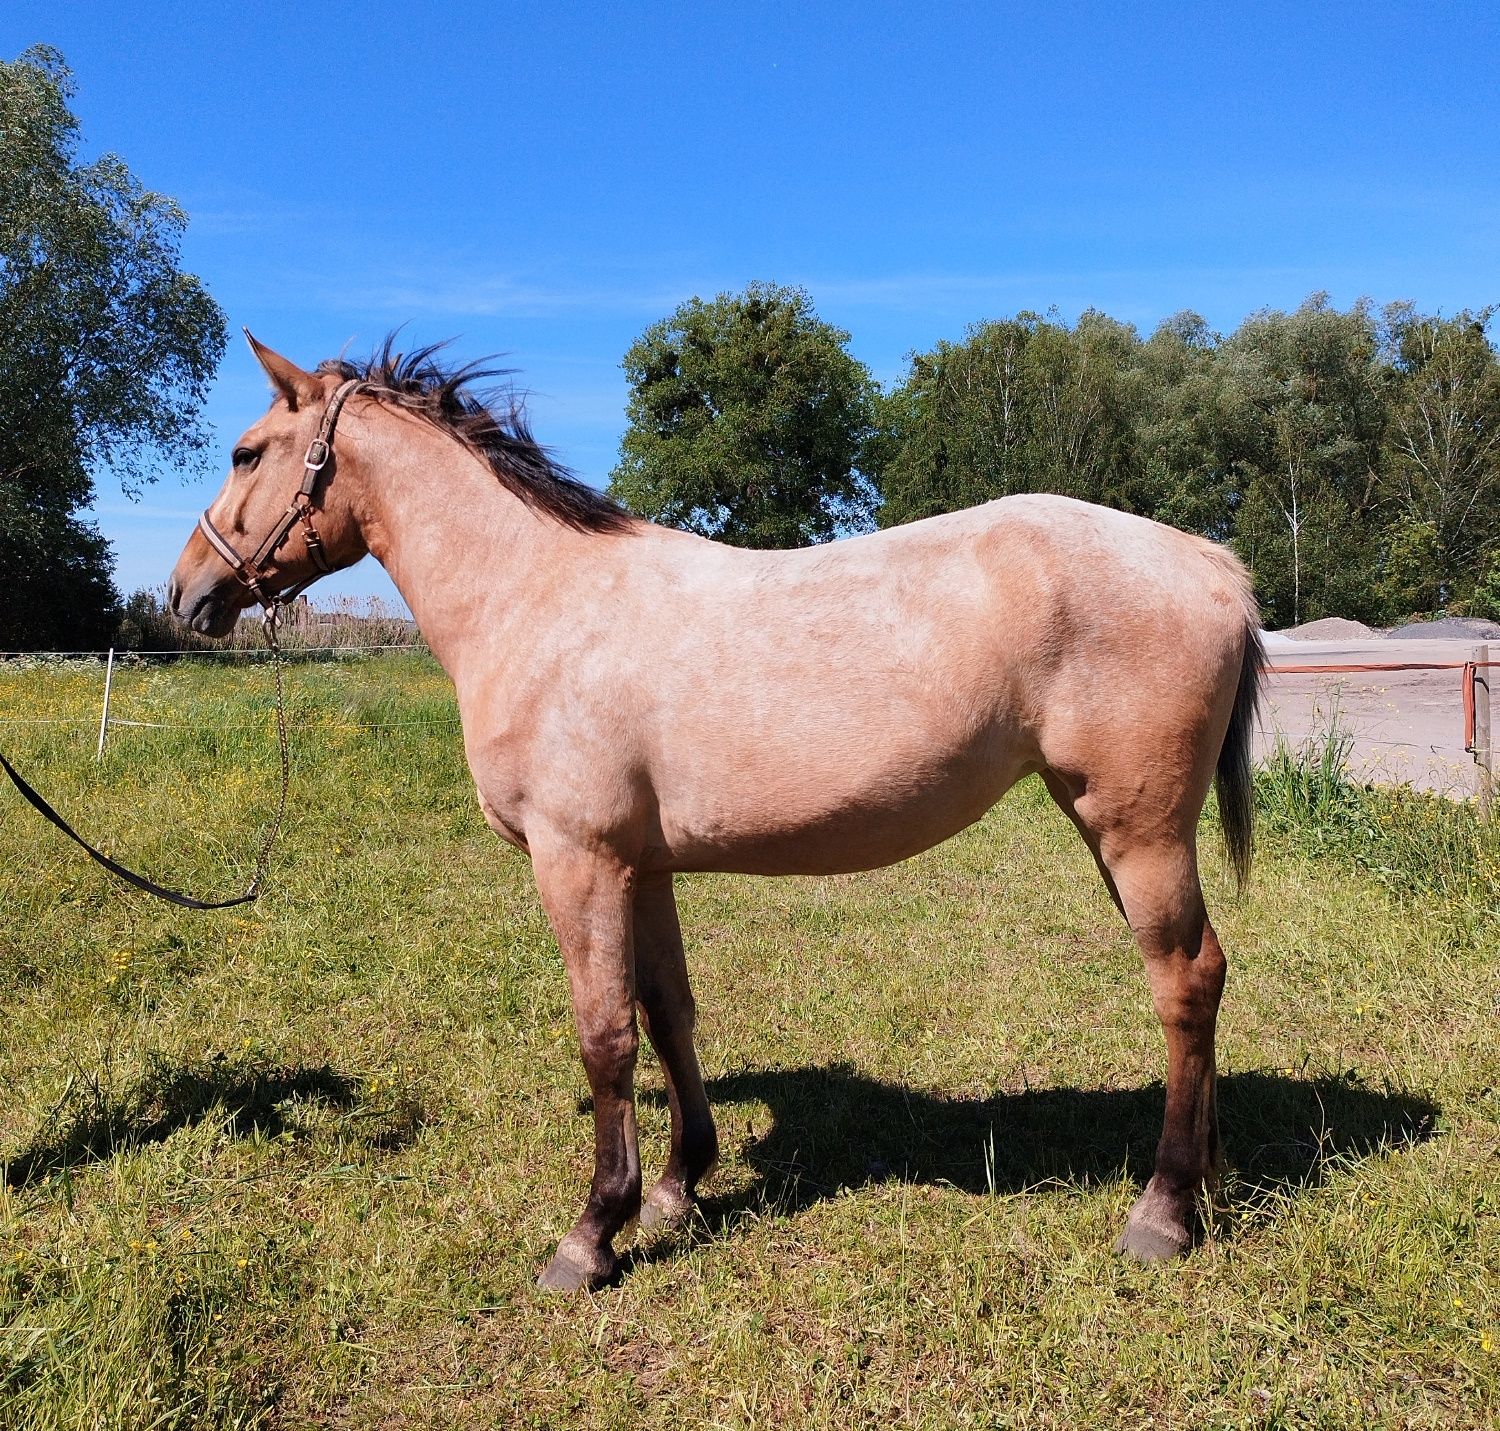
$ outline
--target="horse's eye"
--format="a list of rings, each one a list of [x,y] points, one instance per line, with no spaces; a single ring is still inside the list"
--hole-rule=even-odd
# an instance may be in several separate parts
[[[258,460],[258,453],[251,449],[244,447],[240,447],[234,450],[232,457],[233,467],[237,470],[250,470],[255,466]]]

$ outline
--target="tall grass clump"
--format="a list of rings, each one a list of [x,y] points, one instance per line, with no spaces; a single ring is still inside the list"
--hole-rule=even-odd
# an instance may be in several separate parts
[[[1334,858],[1374,876],[1399,899],[1442,909],[1446,922],[1473,933],[1500,915],[1500,823],[1483,817],[1474,802],[1458,802],[1404,787],[1362,785],[1349,778],[1347,764],[1353,738],[1336,723],[1296,748],[1281,740],[1256,778],[1256,799],[1263,830],[1290,848],[1315,858]]]
[[[280,644],[287,651],[376,650],[395,648],[422,648],[426,645],[412,620],[387,606],[379,597],[341,597],[315,605],[305,596],[294,601],[283,612],[279,635]],[[205,638],[179,621],[166,605],[164,590],[138,590],[127,601],[114,644],[118,650],[154,653],[191,652],[201,653],[259,651],[264,648],[260,608],[247,610],[226,638]]]

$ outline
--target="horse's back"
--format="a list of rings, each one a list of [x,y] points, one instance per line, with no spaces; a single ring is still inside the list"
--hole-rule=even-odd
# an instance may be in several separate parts
[[[1094,748],[1133,738],[1141,751],[1201,741],[1220,710],[1221,669],[1239,658],[1246,616],[1244,580],[1237,563],[1212,545],[1145,520],[1056,496],[1013,498],[808,552],[734,555],[650,659],[651,783],[660,801],[662,849],[680,861],[759,871],[852,869],[890,862],[933,844],[976,819],[1023,774],[1055,764],[1086,764]]]

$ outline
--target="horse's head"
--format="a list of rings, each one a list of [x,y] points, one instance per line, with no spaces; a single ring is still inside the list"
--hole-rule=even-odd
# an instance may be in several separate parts
[[[269,411],[240,437],[234,448],[229,476],[181,553],[169,581],[168,598],[171,608],[196,631],[213,637],[228,634],[241,610],[290,591],[326,572],[353,564],[367,551],[350,503],[350,483],[336,481],[333,428],[344,400],[356,385],[331,372],[308,373],[255,340],[247,331],[246,336],[276,393]]]

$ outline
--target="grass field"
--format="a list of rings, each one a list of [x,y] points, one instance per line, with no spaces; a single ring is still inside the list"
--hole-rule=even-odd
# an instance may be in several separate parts
[[[1210,900],[1232,964],[1220,1036],[1222,1113],[1231,1168],[1205,1247],[1183,1263],[1145,1268],[1115,1258],[1109,1247],[1149,1166],[1160,1121],[1163,1049],[1135,952],[1071,829],[1029,781],[979,825],[924,858],[869,876],[815,880],[683,879],[680,895],[724,1157],[691,1233],[640,1242],[619,1288],[559,1301],[533,1291],[534,1272],[578,1210],[592,1145],[564,978],[522,856],[496,842],[478,818],[447,682],[425,657],[402,655],[293,668],[294,807],[265,898],[244,913],[184,913],[126,891],[0,790],[1,1086],[0,1427],[583,1426],[1484,1427],[1500,1413],[1500,844],[1433,804],[1363,795],[1307,769],[1265,779],[1265,831],[1252,891],[1236,900],[1205,825]],[[171,728],[119,727],[96,766],[97,666],[0,668],[0,723],[0,747],[118,858],[199,892],[236,892],[278,784],[266,670],[186,662],[121,672],[114,713]],[[668,1120],[649,1054],[641,1068],[643,1164],[661,1164]]]

